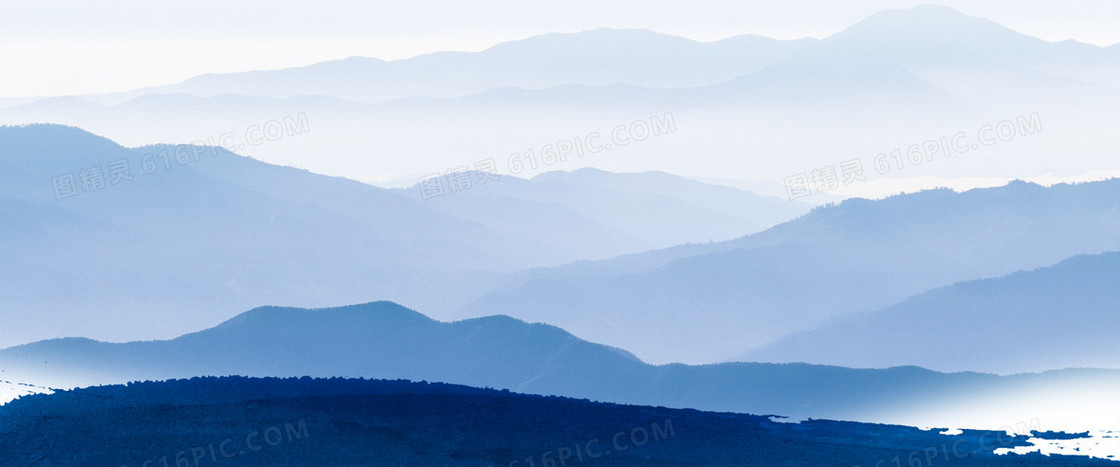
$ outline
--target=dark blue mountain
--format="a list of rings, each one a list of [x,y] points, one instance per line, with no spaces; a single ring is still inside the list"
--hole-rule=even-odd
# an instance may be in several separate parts
[[[72,463],[119,466],[220,464],[233,465],[533,465],[552,466],[573,464],[635,466],[724,465],[871,465],[906,459],[922,465],[1108,465],[1108,461],[1083,457],[1030,455],[995,455],[994,450],[1030,445],[1027,436],[1012,436],[999,431],[968,430],[951,436],[911,427],[816,420],[794,424],[773,422],[772,417],[608,404],[565,398],[547,398],[444,384],[342,379],[284,379],[198,378],[187,380],[108,386],[27,398],[0,408],[0,465],[16,465]]]
[[[388,301],[339,308],[314,310],[270,307],[251,310],[214,328],[168,341],[106,343],[83,339],[51,340],[0,350],[0,367],[7,380],[58,388],[211,375],[357,377],[435,381],[614,402],[738,412],[778,414],[796,418],[817,417],[925,425],[933,423],[923,409],[941,414],[963,403],[994,403],[1004,394],[1023,394],[1047,390],[1049,396],[1100,403],[1102,418],[1113,400],[1099,400],[1096,387],[1120,383],[1120,371],[1070,370],[1002,377],[976,373],[939,373],[915,367],[863,370],[820,365],[744,363],[697,366],[675,365],[652,366],[642,362],[625,351],[583,341],[558,328],[497,316],[448,323],[437,321]],[[990,423],[998,417],[1028,420],[1050,405],[1032,404],[1011,415],[998,411],[973,410],[977,423]],[[1085,419],[1080,426],[1096,426],[1105,420]],[[1051,420],[1051,428],[1068,420]]]

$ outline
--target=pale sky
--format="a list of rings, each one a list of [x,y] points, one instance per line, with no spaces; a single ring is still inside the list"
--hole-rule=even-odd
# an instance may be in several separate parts
[[[282,68],[359,55],[393,60],[439,50],[481,50],[497,43],[550,32],[574,32],[603,27],[648,29],[704,41],[742,34],[755,34],[777,38],[826,37],[880,10],[907,7],[929,2],[904,0],[788,1],[717,0],[711,1],[626,0],[609,2],[585,0],[549,1],[511,1],[391,0],[363,1],[321,0],[313,2],[284,0],[259,1],[81,0],[4,0],[0,9],[0,97],[47,96],[118,91],[177,82],[202,73]],[[1120,43],[1120,1],[1114,0],[946,0],[938,2],[970,15],[988,18],[1024,33],[1052,41],[1071,39],[1101,45]]]

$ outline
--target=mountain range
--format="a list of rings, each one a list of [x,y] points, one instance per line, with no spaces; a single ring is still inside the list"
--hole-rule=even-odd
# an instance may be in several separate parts
[[[317,310],[269,307],[250,310],[213,328],[166,341],[107,343],[83,339],[55,339],[0,350],[0,365],[9,380],[59,388],[212,375],[350,377],[434,381],[622,403],[789,416],[794,419],[827,418],[929,426],[950,422],[951,426],[998,427],[1016,420],[1044,419],[1047,427],[1107,427],[1120,408],[1098,389],[1120,383],[1120,370],[1066,370],[1008,376],[976,373],[940,373],[914,367],[867,370],[803,364],[736,363],[701,366],[645,364],[624,350],[583,341],[556,327],[497,316],[443,323],[388,301]],[[974,407],[968,414],[960,415],[961,407]],[[1008,408],[1002,401],[1022,401]]]
[[[1013,273],[1003,277],[964,282],[926,292],[884,309],[840,317],[822,326],[787,337],[740,357],[745,360],[806,362],[859,367],[885,367],[908,364],[949,371],[964,370],[1006,373],[1037,371],[1053,368],[1086,367],[1116,368],[1120,362],[1114,330],[1120,328],[1120,293],[1115,286],[1120,275],[1120,252],[1099,255],[1077,256],[1050,267]]]
[[[460,317],[502,313],[529,321],[549,322],[588,340],[625,348],[647,361],[701,363],[730,360],[796,332],[805,331],[847,314],[886,308],[919,293],[963,281],[993,277],[1054,264],[1075,255],[1120,251],[1120,179],[1097,182],[1046,187],[1024,182],[960,193],[945,189],[895,196],[881,200],[850,199],[833,206],[820,207],[805,215],[762,232],[727,242],[679,247],[599,261],[515,274],[503,287],[464,307]],[[996,363],[970,360],[943,369],[990,368]]]
[[[26,399],[0,408],[0,465],[72,463],[121,465],[215,463],[284,465],[331,464],[354,465],[564,465],[581,463],[629,466],[734,465],[860,465],[906,458],[931,465],[1110,465],[1106,459],[1092,459],[1077,451],[999,455],[1000,450],[1024,448],[1054,440],[1083,440],[1087,434],[1042,433],[1010,435],[1001,431],[965,430],[955,434],[909,427],[820,420],[778,424],[773,417],[599,403],[583,400],[537,396],[437,383],[342,379],[258,379],[230,377],[151,382],[92,388]]]
[[[0,123],[21,124],[47,121],[82,127],[130,146],[204,139],[230,131],[240,136],[255,125],[301,113],[309,116],[314,132],[249,148],[248,154],[279,165],[299,164],[316,172],[399,186],[414,183],[419,176],[581,135],[671,111],[682,129],[670,138],[614,150],[606,157],[569,162],[564,171],[591,166],[615,172],[661,171],[703,177],[779,180],[796,173],[862,155],[870,156],[1024,115],[1040,114],[1046,130],[1029,144],[1003,143],[982,149],[983,156],[893,171],[886,177],[1028,177],[1059,173],[1070,175],[1111,168],[1105,135],[1114,121],[1111,111],[1120,101],[1120,47],[1101,47],[1073,42],[1047,42],[945,7],[925,5],[881,12],[826,38],[785,41],[746,36],[705,43],[644,30],[602,30],[546,35],[500,44],[482,52],[443,52],[395,61],[358,57],[289,69],[200,76],[186,82],[109,96],[52,97],[36,102],[14,101],[0,112]],[[1069,141],[1078,141],[1078,149],[1059,162],[1051,154],[1069,149]]]
[[[736,239],[794,218],[808,211],[808,205],[773,197],[765,197],[729,187],[711,185],[660,172],[633,174],[616,174],[592,168],[585,168],[567,172],[556,171],[544,173],[529,180],[507,177],[500,183],[490,183],[465,190],[452,196],[439,196],[428,200],[433,207],[448,214],[483,223],[494,230],[518,234],[531,229],[555,234],[554,248],[578,252],[604,241],[608,230],[622,243],[594,256],[605,257],[671,247],[676,245]],[[399,191],[417,200],[424,199],[420,184]]]
[[[183,145],[127,148],[79,129],[48,125],[0,128],[0,251],[4,252],[0,275],[9,291],[0,298],[0,345],[11,345],[45,338],[81,335],[100,327],[99,339],[124,340],[170,337],[213,325],[246,308],[272,303],[319,306],[385,297],[433,310],[450,310],[504,280],[502,275],[517,270],[613,256],[678,241],[704,242],[738,236],[798,214],[803,208],[787,201],[699,183],[661,173],[616,175],[603,172],[542,176],[537,182],[506,176],[445,197],[474,204],[474,211],[450,212],[442,199],[420,200],[418,190],[389,190],[354,181],[265,163],[218,148]],[[679,229],[677,219],[654,215],[661,204],[678,207],[662,213],[686,216],[693,224]],[[583,198],[565,198],[560,190],[577,185],[584,188]],[[505,199],[518,200],[518,209],[495,216]]]
[[[88,97],[109,102],[144,94],[183,93],[206,97],[224,94],[235,94],[280,98],[317,95],[359,102],[373,103],[411,96],[454,97],[481,93],[496,88],[542,89],[568,84],[596,86],[624,83],[653,88],[700,86],[716,83],[754,72],[817,42],[813,39],[779,40],[751,35],[738,36],[712,42],[701,42],[645,30],[621,30],[605,28],[577,33],[552,33],[499,44],[480,52],[438,52],[401,60],[387,61],[365,57],[354,57],[289,69],[202,75],[178,84],[141,89],[132,92]]]
[[[813,211],[760,232],[735,238],[799,213],[797,204],[659,173],[615,174],[591,170],[542,174],[530,180],[504,176],[465,190],[424,201],[419,187],[396,191],[260,162],[215,147],[159,146],[129,149],[77,129],[54,126],[0,128],[6,150],[0,191],[5,261],[0,276],[11,287],[0,308],[7,323],[0,339],[6,346],[54,337],[83,336],[115,341],[171,337],[217,324],[242,309],[273,303],[312,306],[390,298],[444,318],[500,314],[557,325],[585,339],[627,349],[647,361],[701,363],[734,360],[798,332],[807,331],[853,313],[879,311],[934,288],[1051,265],[1075,255],[1120,251],[1117,180],[1045,187],[1023,182],[960,193],[942,189],[872,201],[854,199]],[[936,369],[996,371],[997,360],[972,359],[951,367],[934,360],[926,363]],[[97,167],[104,171],[102,187],[88,191],[81,174]],[[60,199],[53,183],[69,174],[75,195]],[[109,165],[124,162],[132,179],[112,182]],[[845,360],[845,365],[878,366],[879,360]],[[146,321],[158,309],[159,327]],[[1111,367],[1107,355],[1094,362]],[[680,242],[693,243],[644,252]],[[213,290],[203,297],[188,291]]]
[[[350,101],[372,103],[410,96],[449,97],[466,96],[500,88],[544,89],[565,85],[603,86],[623,83],[653,89],[700,87],[722,83],[776,66],[819,65],[841,69],[896,64],[918,74],[965,65],[994,64],[992,69],[1004,68],[1008,75],[1065,77],[1067,86],[1081,82],[1113,86],[1120,81],[1120,49],[1068,41],[1051,43],[1012,30],[989,20],[967,16],[949,7],[927,4],[911,8],[882,11],[822,40],[809,39],[777,40],[748,34],[707,43],[638,29],[600,29],[575,33],[553,33],[502,43],[479,52],[440,52],[394,61],[355,57],[288,69],[202,75],[177,84],[89,98],[111,102],[139,95],[178,93],[209,97],[226,94],[280,98],[303,96],[327,96]]]
[[[237,463],[396,463],[534,466],[537,456],[611,429],[672,419],[682,436],[607,459],[617,465],[866,463],[927,464],[1061,464],[1065,457],[997,456],[982,442],[994,432],[937,428],[1016,429],[1052,447],[1069,440],[1078,455],[1116,445],[1120,379],[1120,181],[1114,141],[1120,97],[1120,47],[1045,41],[940,5],[880,12],[822,39],[779,40],[746,34],[708,43],[636,28],[548,34],[499,44],[480,52],[440,52],[399,60],[353,57],[287,69],[201,75],[179,83],[108,94],[0,101],[0,465],[90,462],[151,465],[165,452],[215,461],[214,440],[297,420],[318,442],[241,458]],[[1021,454],[1029,443],[1020,435],[1000,446]],[[768,196],[736,187],[763,186]]]

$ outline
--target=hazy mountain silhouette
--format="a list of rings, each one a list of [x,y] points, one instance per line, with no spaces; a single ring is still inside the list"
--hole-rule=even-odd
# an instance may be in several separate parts
[[[444,52],[388,62],[358,57],[292,69],[200,76],[185,83],[85,99],[117,105],[104,106],[81,100],[49,100],[0,110],[0,122],[14,124],[48,121],[83,127],[131,144],[191,140],[302,112],[311,116],[317,129],[295,140],[251,148],[253,155],[269,161],[302,161],[309,152],[320,155],[306,165],[318,171],[367,181],[393,179],[393,186],[415,182],[416,177],[496,155],[504,155],[654,115],[675,112],[683,130],[666,141],[614,152],[610,161],[574,163],[564,171],[590,164],[617,172],[642,172],[654,169],[679,174],[780,180],[785,176],[860,155],[868,156],[1022,115],[1040,114],[1046,131],[1027,144],[1013,142],[979,149],[985,156],[891,172],[890,177],[1023,177],[1117,169],[1105,165],[1109,116],[1120,101],[1120,49],[1072,42],[1047,42],[945,7],[929,5],[877,13],[823,40],[779,41],[750,36],[703,43],[641,30],[603,30],[547,35],[501,44],[482,52]],[[1053,154],[1068,152],[1059,164]],[[773,138],[791,133],[807,137]]]
[[[507,87],[538,89],[567,84],[604,85],[623,83],[659,88],[706,85],[728,80],[754,71],[782,59],[815,42],[811,39],[785,41],[750,35],[733,37],[713,42],[701,42],[646,30],[598,29],[576,33],[552,33],[499,44],[480,52],[440,52],[394,61],[355,57],[290,69],[202,75],[178,84],[142,89],[127,93],[90,97],[116,100],[147,93],[185,93],[203,96],[238,94],[283,98],[305,95],[321,95],[362,102],[377,102],[409,96],[453,97],[479,93],[491,89]]]
[[[1092,430],[1115,442],[1119,384],[1120,179],[1045,187],[1021,181],[962,193],[943,188],[873,200],[856,198],[816,207],[696,180],[764,179],[784,197],[792,175],[814,179],[812,202],[932,183],[978,186],[997,179],[1080,180],[1120,173],[1114,147],[1120,92],[1120,47],[1046,41],[940,5],[878,12],[824,39],[781,40],[745,35],[706,43],[646,30],[604,29],[529,37],[475,52],[440,52],[394,61],[355,57],[293,68],[197,76],[180,83],[101,95],[0,99],[0,130],[0,464],[111,463],[183,465],[176,453],[209,445],[243,433],[297,420],[320,440],[239,458],[232,463],[294,463],[534,464],[540,452],[672,419],[683,435],[608,459],[620,465],[897,463],[952,464],[1090,464],[1073,458],[993,457],[980,431],[951,435],[908,428],[821,421],[787,425],[752,413],[930,426],[989,428],[1044,419],[1048,430]],[[546,148],[602,136],[604,150],[547,163]],[[72,391],[8,401],[17,395],[90,385],[176,378],[196,379]],[[861,162],[863,174],[826,188],[822,170]],[[253,143],[248,135],[297,122],[303,129]],[[632,132],[655,119],[662,121],[648,140]],[[1035,438],[1074,438],[1038,427]],[[451,174],[466,178],[469,187],[448,188]],[[443,174],[434,199],[428,177]],[[639,405],[626,407],[542,395]],[[201,145],[143,144],[202,140]]]
[[[1120,368],[1120,352],[1115,344],[1120,335],[1120,316],[1117,312],[1120,295],[1116,282],[1120,275],[1120,252],[1075,257],[1053,266],[996,278],[959,283],[922,294],[880,311],[844,316],[815,329],[790,336],[764,348],[744,355],[743,359],[763,361],[799,361],[860,367],[887,367],[902,364],[911,364],[944,371],[964,370],[1009,373],[1072,367]]]
[[[1120,71],[1116,50],[1073,41],[1050,42],[1020,33],[987,19],[968,16],[946,6],[927,4],[910,8],[881,11],[797,53],[786,61],[790,63],[825,64],[847,67],[889,63],[905,67],[919,75],[933,77],[936,69],[954,72],[935,75],[957,85],[982,84],[988,87],[996,84],[978,77],[982,73],[997,73],[1003,86],[1073,84],[1077,81],[1045,80],[1043,75],[1112,86],[1114,91]],[[965,79],[948,80],[953,73],[964,75]]]
[[[604,86],[626,84],[643,88],[676,88],[712,86],[759,72],[757,76],[740,80],[739,86],[720,88],[784,102],[794,97],[833,97],[861,90],[881,93],[934,92],[941,86],[980,97],[967,83],[992,91],[999,86],[1065,87],[1088,83],[1113,87],[1120,78],[1120,51],[1072,41],[1049,42],[1017,32],[990,20],[968,16],[948,7],[928,4],[911,8],[880,11],[825,39],[776,40],[752,35],[738,36],[707,43],[645,30],[600,29],[568,34],[552,33],[499,44],[480,52],[440,52],[394,61],[355,57],[288,69],[202,75],[177,84],[89,98],[113,102],[147,94],[183,93],[206,97],[228,94],[268,97],[329,96],[345,100],[372,103],[413,96],[462,97],[502,88],[545,90],[563,85]]]
[[[390,296],[418,286],[410,276],[436,278],[442,270],[470,267],[479,273],[463,279],[482,278],[485,271],[526,266],[491,245],[501,236],[477,224],[446,215],[393,192],[343,179],[320,176],[296,169],[273,166],[220,150],[170,146],[129,149],[75,128],[41,125],[0,128],[4,151],[0,164],[0,193],[4,241],[0,245],[6,259],[0,270],[9,292],[0,299],[4,325],[0,341],[8,345],[46,337],[100,332],[103,338],[128,339],[148,335],[175,335],[212,325],[242,309],[282,296],[295,303],[331,300],[379,289]],[[55,177],[72,177],[71,194],[60,200],[53,186]],[[120,162],[129,170],[114,182],[109,165]],[[505,239],[526,246],[530,258],[533,247],[519,239]]]
[[[609,260],[525,273],[510,280],[508,286],[464,308],[463,317],[498,313],[556,324],[583,338],[625,348],[652,362],[709,362],[729,359],[798,331],[807,330],[844,314],[883,308],[922,292],[966,280],[992,277],[1053,264],[1074,255],[1120,250],[1120,179],[1073,185],[1060,184],[1047,188],[1024,182],[960,193],[945,189],[898,196],[876,201],[851,199],[835,206],[819,208],[802,217],[741,239],[708,245],[685,246]]]
[[[436,381],[615,402],[755,413],[774,413],[798,418],[822,417],[911,424],[939,423],[921,408],[940,414],[953,410],[956,403],[992,403],[1002,397],[1040,393],[1085,402],[1099,399],[1097,388],[1120,381],[1120,371],[1070,370],[1004,377],[975,373],[939,373],[914,367],[868,370],[800,364],[739,363],[702,366],[648,366],[625,351],[583,341],[558,328],[542,324],[530,324],[500,315],[449,323],[434,320],[388,301],[322,310],[265,307],[246,312],[214,328],[170,340],[114,344],[82,339],[55,339],[0,350],[0,368],[13,380],[60,388],[131,381],[211,375],[361,377]],[[1053,408],[1054,400],[1022,407],[1013,415],[974,410],[972,417],[1021,417]],[[1084,427],[1107,422],[1106,399],[1094,419],[1081,420]]]
[[[728,187],[710,185],[661,172],[615,174],[596,169],[587,168],[569,172],[547,172],[529,180],[507,178],[498,183],[488,183],[452,196],[429,199],[432,206],[449,214],[482,223],[493,230],[514,235],[534,235],[541,238],[551,232],[556,247],[594,257],[591,248],[598,248],[600,259],[604,254],[635,253],[687,243],[698,243],[735,239],[793,218],[808,211],[807,205],[773,197],[765,197]],[[415,186],[401,192],[416,199],[423,199],[419,187]],[[625,245],[614,244],[607,248],[597,247],[607,241],[608,232]]]
[[[531,218],[518,229],[497,229],[469,216],[447,214],[433,202],[419,202],[413,193],[388,190],[349,180],[261,162],[217,148],[158,146],[129,149],[73,127],[39,125],[0,128],[0,226],[0,250],[5,255],[0,274],[9,292],[0,297],[0,346],[52,337],[83,335],[115,340],[173,336],[211,326],[241,310],[275,301],[307,306],[366,301],[371,296],[385,297],[436,310],[450,310],[498,283],[504,272],[635,251],[633,239],[613,226],[605,226],[579,213],[557,220],[573,222],[581,234],[558,246],[555,232]],[[740,214],[758,206],[760,219],[774,219],[778,206],[739,191],[705,186],[666,176],[648,175],[657,180],[680,180],[682,198],[720,193],[708,202],[736,201],[726,208]],[[737,217],[712,211],[706,223],[686,232],[694,236],[709,228],[711,237],[735,234]],[[626,199],[647,207],[665,198],[652,193],[636,194]],[[663,218],[647,217],[630,229],[656,229],[669,223]],[[536,184],[508,177],[491,184],[531,190]],[[607,205],[584,210],[609,220]],[[525,212],[536,212],[546,201],[528,203]],[[127,169],[127,173],[110,173],[113,163]],[[697,206],[686,206],[699,216],[707,213]],[[54,189],[58,178],[70,183]]]

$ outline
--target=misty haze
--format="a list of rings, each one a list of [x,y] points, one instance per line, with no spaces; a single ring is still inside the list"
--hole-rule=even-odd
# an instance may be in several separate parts
[[[577,465],[804,465],[808,466],[1109,465],[1120,460],[1120,159],[1120,3],[1104,1],[804,3],[709,1],[692,4],[389,2],[81,2],[65,1],[0,6],[0,234],[0,465],[200,466],[205,465],[436,465],[546,467]]]

